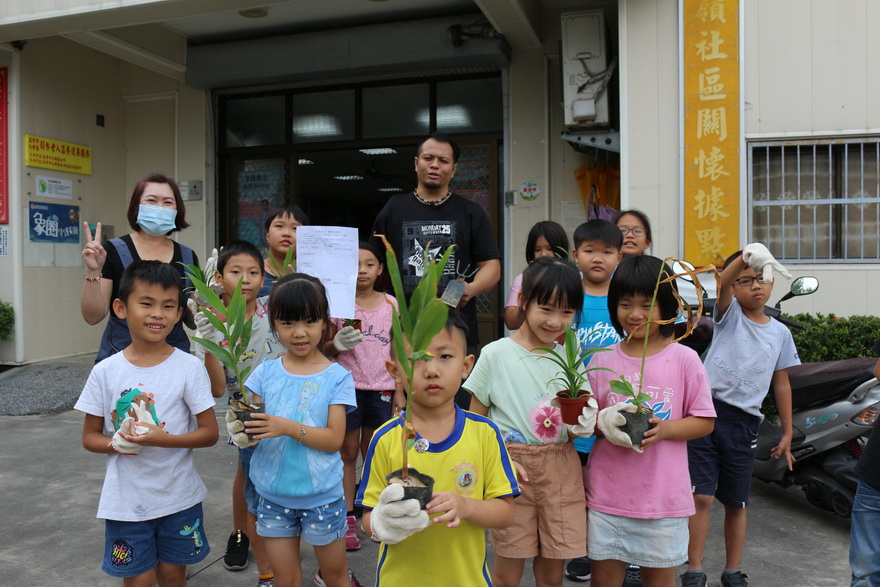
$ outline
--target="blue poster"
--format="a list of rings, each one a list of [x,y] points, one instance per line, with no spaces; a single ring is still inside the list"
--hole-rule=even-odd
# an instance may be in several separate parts
[[[62,204],[35,202],[29,202],[29,240],[36,242],[63,243],[72,243],[79,244],[80,238],[79,207]]]

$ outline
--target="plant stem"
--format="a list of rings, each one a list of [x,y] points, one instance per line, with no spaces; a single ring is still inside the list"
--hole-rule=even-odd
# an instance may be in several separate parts
[[[650,310],[649,318],[645,326],[645,332],[643,346],[643,350],[640,363],[639,386],[640,386],[639,393],[644,389],[644,373],[651,325],[660,283],[664,272],[665,262],[663,262],[660,267],[652,296]],[[638,413],[643,413],[643,403],[637,402]],[[635,393],[634,398],[635,401]]]

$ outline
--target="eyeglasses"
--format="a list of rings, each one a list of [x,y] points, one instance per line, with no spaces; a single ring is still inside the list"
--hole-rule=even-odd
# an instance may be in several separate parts
[[[772,284],[773,280],[766,281],[761,277],[744,277],[737,279],[733,282],[743,287],[751,287],[756,280],[760,284]]]
[[[630,233],[637,237],[642,236],[646,234],[646,229],[641,227],[633,227],[619,226],[618,228],[624,236]]]

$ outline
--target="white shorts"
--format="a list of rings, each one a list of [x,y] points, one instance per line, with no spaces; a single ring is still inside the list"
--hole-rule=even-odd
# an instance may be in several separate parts
[[[689,537],[687,517],[677,518],[645,519],[623,517],[589,510],[588,539],[588,555],[591,560],[603,560],[612,559],[650,568],[661,568],[676,567],[686,562]]]

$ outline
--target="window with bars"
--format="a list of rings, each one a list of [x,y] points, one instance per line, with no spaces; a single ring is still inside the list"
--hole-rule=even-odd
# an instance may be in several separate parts
[[[765,243],[779,260],[785,262],[880,262],[880,141],[877,137],[817,141],[749,142],[750,197],[751,213],[750,240]]]

